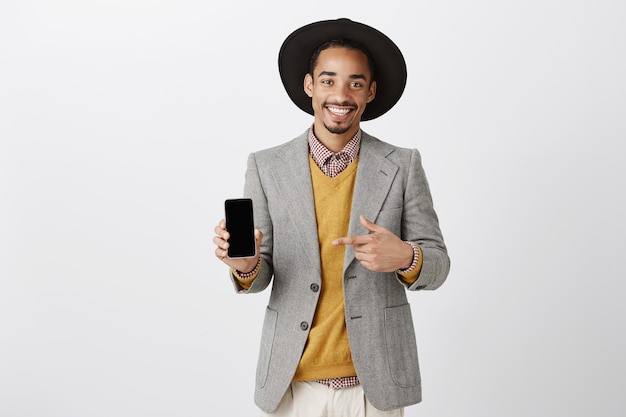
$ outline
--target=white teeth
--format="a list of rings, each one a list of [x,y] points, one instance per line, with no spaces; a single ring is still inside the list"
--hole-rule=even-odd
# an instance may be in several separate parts
[[[343,109],[328,107],[328,110],[334,114],[339,115],[344,115],[348,113],[349,111],[349,109]]]

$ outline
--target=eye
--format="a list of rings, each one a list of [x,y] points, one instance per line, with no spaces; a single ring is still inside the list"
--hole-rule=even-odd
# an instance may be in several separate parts
[[[331,85],[332,85],[332,80],[330,79],[322,79],[321,82],[322,84]]]
[[[360,88],[364,85],[362,83],[358,82],[353,82],[349,85],[351,85],[351,87],[356,88]]]

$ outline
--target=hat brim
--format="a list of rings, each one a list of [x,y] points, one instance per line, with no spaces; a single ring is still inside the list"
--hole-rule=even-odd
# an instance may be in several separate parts
[[[363,121],[375,119],[388,111],[397,103],[404,91],[407,75],[406,63],[400,50],[394,42],[383,33],[367,25],[347,19],[341,19],[320,21],[303,26],[289,35],[283,43],[279,52],[278,61],[280,77],[288,95],[299,108],[312,115],[314,114],[310,97],[304,92],[303,81],[305,76],[308,72],[308,65],[310,57],[317,47],[327,41],[340,38],[353,40],[365,46],[373,58],[375,65],[375,80],[377,84],[376,97],[367,105],[361,118]]]

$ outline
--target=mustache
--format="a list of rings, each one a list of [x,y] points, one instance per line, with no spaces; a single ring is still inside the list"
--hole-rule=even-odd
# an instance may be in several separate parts
[[[341,103],[335,102],[325,102],[324,105],[325,107],[330,106],[343,107],[347,107],[356,108],[357,106],[355,103],[351,102],[345,102]]]

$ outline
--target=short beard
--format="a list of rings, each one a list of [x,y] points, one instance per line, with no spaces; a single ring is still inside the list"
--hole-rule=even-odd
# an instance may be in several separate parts
[[[347,132],[350,128],[350,126],[342,127],[338,127],[334,128],[324,124],[324,126],[330,133],[337,134],[343,134]]]

